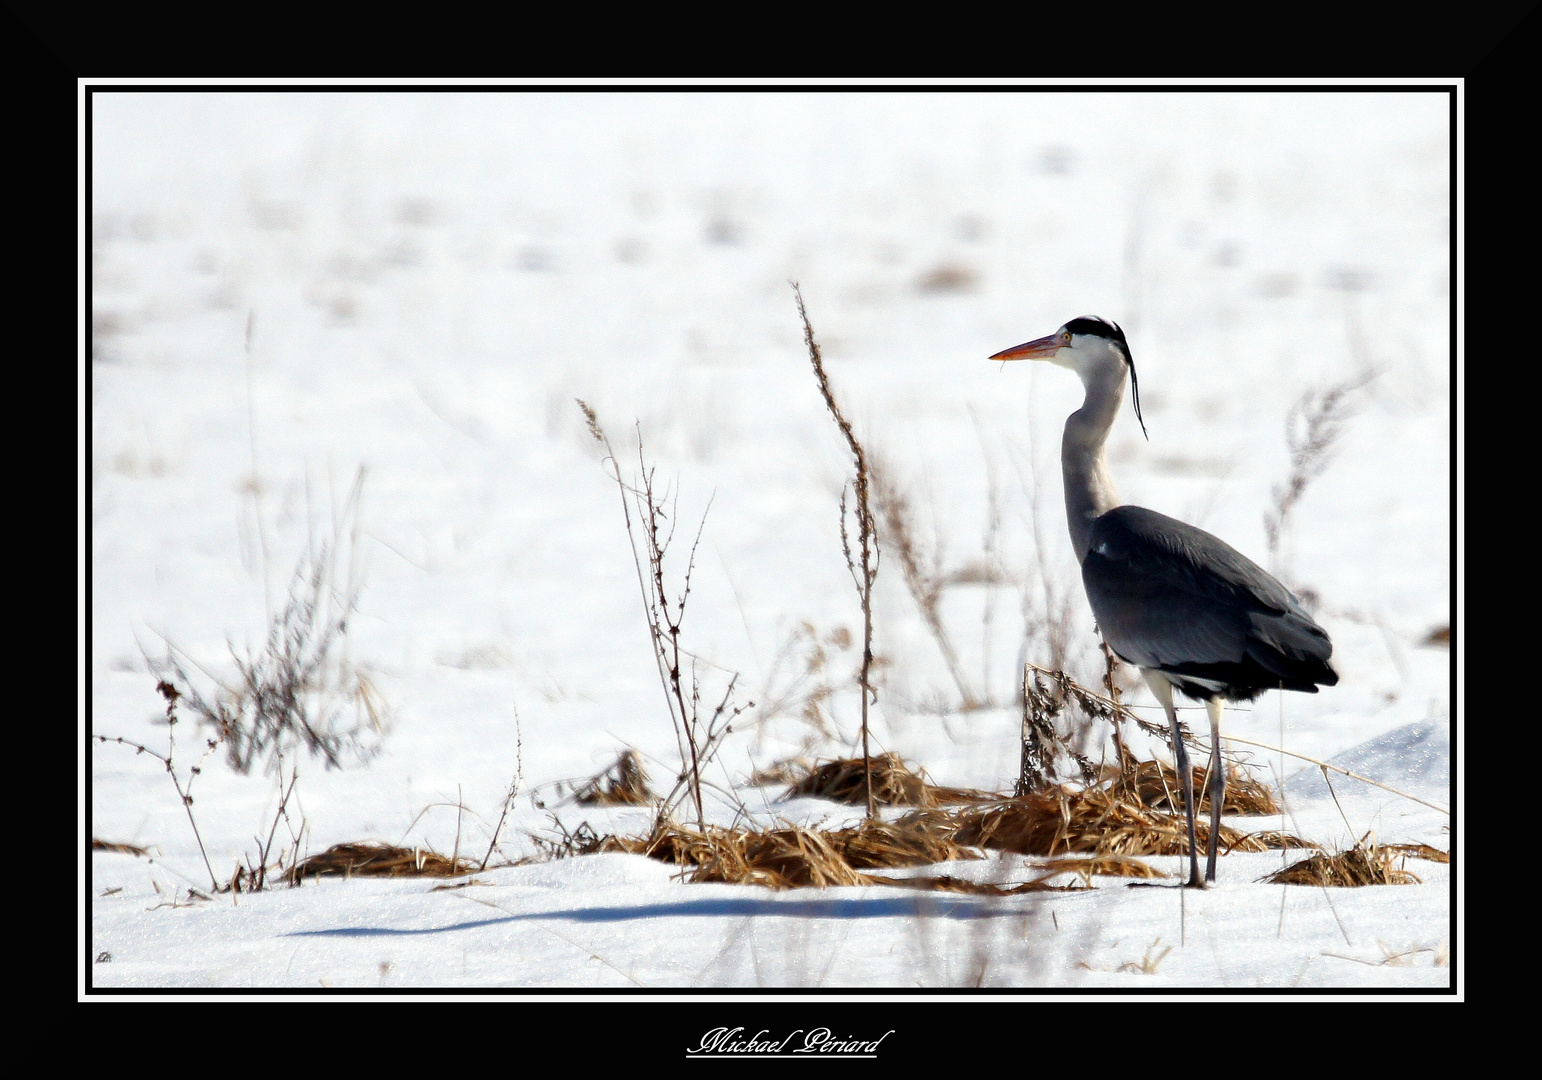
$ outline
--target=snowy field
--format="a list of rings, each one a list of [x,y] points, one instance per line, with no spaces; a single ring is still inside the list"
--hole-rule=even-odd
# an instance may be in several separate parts
[[[446,891],[427,878],[336,880],[200,901],[211,877],[171,779],[151,756],[83,740],[82,828],[149,855],[95,852],[82,876],[81,987],[160,992],[220,989],[819,991],[981,987],[1049,991],[1458,990],[1451,865],[1407,860],[1422,884],[1333,890],[1260,884],[1281,854],[1228,854],[1213,890],[1137,888],[1105,877],[1092,890],[995,898],[882,887],[788,890],[683,883],[666,863],[619,853],[523,862],[567,830],[638,834],[648,810],[576,806],[563,792],[633,747],[664,789],[681,762],[652,657],[618,491],[573,399],[592,405],[630,474],[639,450],[678,499],[681,561],[705,511],[683,636],[713,702],[734,672],[740,716],[708,776],[711,819],[835,826],[858,821],[855,809],[746,782],[758,767],[852,753],[861,615],[841,549],[839,502],[851,461],[814,383],[789,282],[799,282],[838,397],[911,513],[960,670],[952,673],[904,583],[899,559],[886,552],[873,608],[879,685],[872,737],[945,784],[1009,791],[1015,777],[1019,661],[1052,662],[1047,612],[1062,607],[1064,663],[1091,686],[1103,671],[1065,526],[1058,465],[1060,427],[1082,390],[1065,370],[984,359],[1087,313],[1119,320],[1130,337],[1150,441],[1125,407],[1108,448],[1122,497],[1214,531],[1307,596],[1334,642],[1339,686],[1228,709],[1227,732],[1354,769],[1449,807],[1453,653],[1430,634],[1451,623],[1450,99],[1438,93],[784,93],[97,94],[90,101],[87,535],[91,600],[83,731],[167,750],[160,664],[172,644],[206,695],[264,642],[304,556],[325,549],[358,596],[341,648],[382,724],[336,769],[302,751],[241,776],[216,752],[193,781],[194,808],[210,867],[222,882],[265,840],[290,769],[299,768],[290,810],[304,853],[372,839],[483,859],[513,781],[519,789],[479,884]],[[1337,850],[1361,837],[1452,848],[1448,815],[1383,790],[1310,768],[1287,785],[1289,815],[1230,821],[1246,831],[1282,828]],[[1346,401],[1341,432],[1271,546],[1264,522],[1292,468],[1286,425],[1296,401],[1375,371]],[[1011,855],[939,868],[956,876],[1014,884],[1034,876],[1032,860]],[[182,777],[199,759],[185,701],[176,749]],[[1255,773],[1270,783],[1304,763],[1255,750]]]

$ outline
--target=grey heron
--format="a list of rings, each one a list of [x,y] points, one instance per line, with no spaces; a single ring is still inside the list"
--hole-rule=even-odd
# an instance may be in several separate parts
[[[1090,605],[1105,641],[1121,659],[1138,667],[1168,717],[1186,811],[1191,872],[1189,886],[1204,887],[1198,869],[1193,781],[1173,702],[1173,690],[1206,703],[1212,732],[1208,773],[1211,813],[1205,881],[1214,881],[1226,777],[1220,755],[1220,725],[1225,701],[1249,701],[1270,688],[1316,693],[1319,685],[1335,685],[1339,677],[1329,663],[1332,641],[1288,589],[1259,566],[1214,535],[1157,512],[1120,502],[1105,460],[1104,446],[1123,400],[1127,382],[1134,385],[1134,407],[1144,431],[1134,366],[1126,336],[1117,324],[1093,315],[1071,320],[1053,334],[994,354],[993,360],[1045,360],[1078,373],[1085,387],[1085,404],[1067,418],[1062,441],[1062,474],[1069,532]]]

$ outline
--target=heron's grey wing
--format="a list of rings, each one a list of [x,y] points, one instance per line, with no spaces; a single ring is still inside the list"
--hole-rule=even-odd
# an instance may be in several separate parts
[[[1082,577],[1091,606],[1108,643],[1123,658],[1138,665],[1236,683],[1252,680],[1265,687],[1280,681],[1293,688],[1315,689],[1314,682],[1330,683],[1338,678],[1326,664],[1332,643],[1285,587],[1250,560],[1211,534],[1145,508],[1126,506],[1106,512],[1093,523]]]

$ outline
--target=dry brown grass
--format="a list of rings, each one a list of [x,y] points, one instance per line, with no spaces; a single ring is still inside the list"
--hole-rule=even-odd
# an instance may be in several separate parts
[[[1145,806],[1100,787],[1077,790],[1061,785],[1049,791],[1029,794],[984,807],[974,808],[956,814],[959,824],[955,839],[958,843],[1034,855],[1085,853],[1104,855],[1178,855],[1187,853],[1186,825],[1181,817]],[[1234,850],[1258,852],[1281,847],[1315,848],[1315,844],[1278,832],[1247,834],[1222,825],[1220,840],[1223,854]],[[1199,821],[1197,842],[1202,846],[1208,842],[1208,824]]]
[[[955,841],[956,827],[944,814],[909,814],[896,821],[871,821],[858,827],[840,830],[830,834],[833,844],[853,868],[864,869],[930,865],[947,861],[979,859],[979,854]]]
[[[797,785],[807,780],[814,768],[805,758],[787,758],[758,769],[746,779],[746,785],[753,787],[761,787],[777,785]]]
[[[1079,857],[1064,857],[1049,859],[1037,865],[1046,877],[1068,872],[1076,873],[1089,883],[1092,876],[1103,876],[1150,879],[1168,876],[1136,858],[1123,855],[1104,854],[1085,858]]]
[[[1105,853],[1092,858],[1060,858],[1032,868],[1038,876],[1018,884],[973,882],[946,875],[891,877],[869,872],[878,869],[934,865],[943,862],[980,859],[980,855],[957,840],[958,822],[948,811],[917,811],[897,821],[867,822],[852,828],[824,832],[793,825],[762,831],[663,825],[647,838],[595,837],[579,849],[581,853],[620,852],[640,854],[685,867],[688,882],[762,885],[773,889],[878,885],[1002,896],[1023,892],[1089,887],[1092,876],[1161,877],[1161,873],[1133,858]],[[1050,880],[1068,873],[1079,875],[1081,885],[1053,885]]]
[[[128,843],[112,842],[93,837],[91,843],[91,850],[127,854],[142,857],[148,856],[150,852],[146,848]]]
[[[592,847],[595,852],[620,851],[638,854],[687,867],[686,881],[761,885],[775,889],[868,884],[864,876],[852,867],[832,843],[830,834],[794,826],[758,832],[709,826],[699,829],[665,823],[648,838],[603,837]]]
[[[952,841],[950,824],[913,817],[896,822],[873,821],[851,828],[832,831],[814,830],[792,825],[764,831],[734,830],[711,826],[701,830],[665,823],[646,838],[603,837],[587,845],[586,852],[622,851],[644,855],[690,868],[688,881],[767,885],[773,888],[872,884],[863,869],[925,865],[980,857]]]
[[[1076,884],[1058,885],[1050,884],[1044,879],[1055,875],[1049,875],[1015,885],[973,881],[945,875],[924,877],[892,878],[873,875],[871,881],[876,884],[960,893],[972,895],[1006,896],[1032,892],[1057,891],[1083,891],[1089,886]]]
[[[649,805],[658,798],[648,787],[646,774],[635,750],[623,750],[607,769],[586,781],[574,792],[574,800],[581,805]]]
[[[285,874],[290,884],[298,884],[306,878],[333,875],[346,877],[363,876],[404,877],[452,877],[473,873],[478,867],[474,861],[449,858],[423,848],[405,848],[378,842],[339,843],[323,852],[306,859]]]
[[[938,786],[931,783],[924,772],[912,768],[897,755],[892,753],[872,756],[873,794],[875,804],[932,808],[943,805],[994,800],[997,796],[984,792]],[[864,804],[866,797],[863,760],[859,758],[830,760],[814,768],[806,778],[788,788],[786,796],[809,795],[854,805]]]
[[[646,837],[598,836],[591,831],[569,839],[566,853],[624,852],[643,855],[684,867],[687,881],[762,885],[776,889],[849,885],[882,885],[1000,896],[1029,891],[1090,887],[1093,876],[1152,878],[1165,876],[1135,856],[1187,854],[1187,832],[1183,816],[1150,804],[1175,804],[1159,786],[1177,781],[1172,769],[1154,762],[1128,762],[1123,782],[1115,769],[1097,786],[1082,788],[1060,785],[1045,791],[1009,799],[979,791],[937,787],[893,753],[873,758],[875,800],[918,807],[895,821],[868,821],[853,828],[825,831],[790,825],[762,831],[716,827],[692,828],[664,820]],[[978,859],[981,847],[1046,858],[1031,880],[1017,884],[974,882],[945,875],[888,877],[871,871]],[[787,793],[827,797],[858,806],[866,800],[862,760],[854,758],[823,763]],[[1256,852],[1282,848],[1316,848],[1315,844],[1281,832],[1246,833],[1222,826],[1222,850]],[[1208,824],[1199,822],[1198,841],[1208,841]],[[1073,873],[1080,884],[1051,884]]]
[[[1160,878],[1166,875],[1141,861],[1127,856],[1106,855],[1089,858],[1068,857],[1048,860],[1033,867],[1039,874],[1031,880],[1014,885],[966,880],[946,875],[902,878],[893,878],[871,875],[875,883],[979,895],[1002,896],[1044,891],[1081,891],[1092,888],[1091,879],[1095,876],[1108,876],[1142,878]],[[1072,883],[1052,884],[1053,880],[1067,874],[1075,874],[1078,880]]]
[[[1167,763],[1154,760],[1136,761],[1127,756],[1124,772],[1111,765],[1104,766],[1101,772],[1104,780],[1111,782],[1119,794],[1149,808],[1178,813],[1183,811],[1182,786],[1176,769]],[[1238,766],[1227,768],[1227,784],[1224,805],[1226,813],[1248,816],[1278,815],[1281,810],[1269,788]],[[1198,809],[1202,813],[1209,813],[1210,807],[1206,769],[1197,766],[1192,769],[1193,790],[1202,793]]]
[[[1336,853],[1320,853],[1292,864],[1261,880],[1271,884],[1287,884],[1338,887],[1420,884],[1421,878],[1392,864],[1398,857],[1416,853],[1404,849],[1425,849],[1428,845],[1378,845],[1366,835],[1352,848]],[[1432,848],[1427,849],[1437,855],[1443,854]]]
[[[1450,853],[1437,849],[1430,845],[1422,843],[1410,843],[1408,844],[1392,844],[1383,846],[1384,850],[1401,856],[1412,857],[1434,862],[1445,863],[1450,863]]]

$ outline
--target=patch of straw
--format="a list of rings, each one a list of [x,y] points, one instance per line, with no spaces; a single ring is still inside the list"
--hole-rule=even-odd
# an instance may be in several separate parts
[[[1408,844],[1395,844],[1383,845],[1384,850],[1401,856],[1417,858],[1428,861],[1443,863],[1450,863],[1450,853],[1423,843],[1410,843]]]
[[[1059,858],[1033,868],[1039,876],[1018,885],[974,882],[945,875],[894,878],[868,872],[877,869],[919,866],[980,858],[979,854],[958,842],[956,818],[944,811],[922,811],[892,822],[867,822],[852,828],[826,832],[792,825],[761,831],[664,825],[647,838],[595,837],[582,851],[636,853],[685,867],[687,882],[745,884],[774,888],[889,885],[897,887],[1002,896],[1029,891],[1058,891],[1090,887],[1091,876],[1152,878],[1164,875],[1136,859],[1107,853],[1090,858]],[[1081,885],[1053,885],[1050,881],[1069,872],[1079,875]]]
[[[1177,813],[1183,810],[1182,786],[1175,768],[1164,762],[1153,760],[1136,761],[1127,756],[1124,772],[1111,765],[1103,766],[1102,777],[1113,782],[1120,793],[1147,807]],[[1269,788],[1246,771],[1234,765],[1227,768],[1227,784],[1224,805],[1226,813],[1247,816],[1279,815],[1281,810]],[[1194,790],[1201,793],[1198,812],[1209,813],[1210,805],[1206,769],[1196,766],[1191,769]]]
[[[1037,866],[1048,877],[1068,872],[1076,873],[1088,882],[1092,876],[1103,876],[1146,879],[1163,878],[1169,876],[1132,856],[1104,854],[1088,858],[1062,857],[1047,860]]]
[[[929,865],[947,861],[979,859],[979,854],[955,841],[956,826],[945,814],[909,814],[896,821],[871,821],[854,828],[839,830],[830,835],[831,843],[854,868],[862,869]]]
[[[453,860],[430,850],[419,848],[405,848],[374,841],[337,844],[323,852],[308,858],[290,870],[286,876],[290,884],[297,884],[307,877],[335,876],[430,877],[453,877],[474,872],[478,867],[474,861],[462,859]]]
[[[1367,840],[1369,834],[1352,848],[1336,853],[1320,853],[1292,864],[1261,880],[1267,883],[1343,887],[1420,884],[1421,878],[1392,864],[1403,847],[1426,847],[1422,845],[1383,846]]]
[[[812,772],[812,765],[804,758],[787,758],[758,769],[746,779],[746,785],[753,787],[761,787],[777,785],[797,785],[806,781]]]
[[[146,848],[128,843],[112,842],[93,837],[91,843],[91,850],[98,851],[120,853],[143,857],[148,856],[150,852]]]
[[[949,788],[932,784],[924,772],[913,769],[896,754],[872,755],[873,795],[876,804],[930,808],[953,803],[971,803],[996,799],[994,795],[967,789]],[[858,757],[825,762],[812,770],[807,777],[790,787],[784,797],[809,795],[854,805],[864,804],[866,796],[863,760]]]
[[[647,786],[647,778],[638,755],[631,749],[623,751],[607,769],[586,781],[574,794],[575,802],[584,805],[650,805],[657,797]]]
[[[1187,828],[1183,818],[1138,804],[1104,788],[1072,789],[1062,785],[1045,792],[1032,793],[993,805],[959,812],[956,841],[965,845],[995,848],[1030,855],[1057,855],[1076,852],[1103,855],[1187,855]],[[1283,847],[1311,848],[1317,846],[1288,834],[1272,833],[1247,834],[1223,825],[1220,838],[1222,851],[1261,851]],[[1197,823],[1197,842],[1203,847],[1208,841],[1209,825],[1202,821]]]

